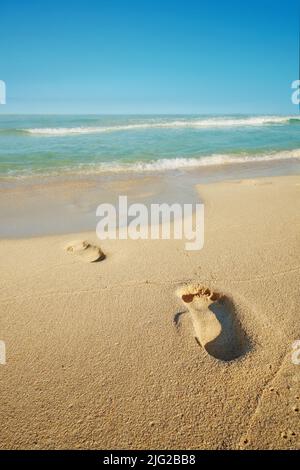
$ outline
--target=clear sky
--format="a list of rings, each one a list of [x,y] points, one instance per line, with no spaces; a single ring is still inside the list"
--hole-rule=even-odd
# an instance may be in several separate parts
[[[291,102],[291,82],[298,78],[298,44],[299,2],[295,0],[203,0],[71,0],[11,0],[0,3],[0,79],[5,81],[7,86],[7,105],[0,107],[0,113],[280,113],[290,114],[298,111]]]

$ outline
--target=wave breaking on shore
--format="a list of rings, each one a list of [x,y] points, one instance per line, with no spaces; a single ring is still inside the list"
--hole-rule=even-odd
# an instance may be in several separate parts
[[[173,170],[180,170],[196,168],[251,163],[256,163],[283,160],[300,159],[300,148],[292,150],[285,150],[277,152],[262,154],[214,154],[206,156],[187,158],[177,158],[169,159],[165,158],[161,159],[148,161],[124,162],[117,161],[93,163],[89,163],[85,164],[81,163],[76,166],[62,166],[58,168],[38,169],[34,171],[25,171],[16,173],[13,171],[6,175],[7,178],[23,178],[35,176],[58,176],[63,174],[68,175],[83,175],[90,176],[100,174],[110,174],[126,173],[161,172]]]

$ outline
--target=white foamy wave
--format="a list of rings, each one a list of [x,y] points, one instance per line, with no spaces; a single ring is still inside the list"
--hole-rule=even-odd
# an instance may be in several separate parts
[[[151,172],[172,170],[188,168],[203,167],[240,163],[269,161],[280,160],[284,160],[294,158],[300,158],[300,149],[293,149],[295,150],[276,152],[267,154],[251,155],[215,154],[197,158],[184,158],[164,159],[154,160],[149,162],[119,163],[104,162],[97,165],[95,164],[88,167],[83,167],[80,169],[80,173],[91,174],[107,172],[108,173],[112,172],[116,173],[121,172]]]
[[[188,128],[192,129],[205,128],[216,128],[258,126],[282,124],[289,123],[290,120],[296,121],[300,121],[296,116],[258,116],[254,117],[234,118],[218,117],[203,119],[194,119],[186,120],[147,122],[124,125],[108,126],[84,127],[78,127],[68,128],[64,127],[52,128],[33,128],[23,129],[20,131],[35,135],[46,136],[65,136],[72,135],[93,134],[146,129],[157,129],[161,128],[168,129]]]
[[[2,177],[9,179],[27,179],[28,177],[45,176],[71,176],[78,175],[82,176],[102,174],[123,173],[161,172],[171,170],[179,170],[190,169],[200,167],[209,167],[252,162],[264,162],[278,160],[300,159],[300,147],[299,149],[287,150],[265,154],[248,155],[222,154],[214,154],[206,156],[191,158],[160,159],[147,162],[138,161],[133,163],[109,162],[105,162],[89,164],[81,164],[75,167],[62,167],[58,170],[57,168],[31,171],[26,170],[16,173],[13,171]]]
[[[229,154],[215,154],[208,156],[196,158],[180,158],[168,159],[164,158],[159,160],[148,162],[139,162],[129,165],[116,165],[104,164],[101,170],[112,171],[134,171],[138,172],[149,171],[153,171],[174,170],[182,168],[189,168],[205,166],[225,165],[228,164],[254,162],[280,160],[284,160],[294,158],[300,158],[300,149],[297,149],[289,151],[288,150],[260,155],[238,155],[240,156]]]

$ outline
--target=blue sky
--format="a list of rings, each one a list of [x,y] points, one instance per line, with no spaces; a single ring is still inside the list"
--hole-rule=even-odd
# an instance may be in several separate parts
[[[0,53],[0,78],[7,84],[7,105],[0,107],[0,113],[279,113],[291,114],[298,111],[291,101],[291,82],[298,78],[298,28],[299,6],[296,0],[253,0],[246,2],[239,0],[218,1],[182,0],[110,0],[62,1],[9,0],[1,4]]]

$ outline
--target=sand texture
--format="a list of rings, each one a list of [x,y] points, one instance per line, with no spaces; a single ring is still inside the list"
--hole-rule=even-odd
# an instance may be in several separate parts
[[[0,339],[6,343],[7,363],[0,366],[0,413],[1,427],[0,448],[5,449],[110,449],[245,449],[300,449],[300,366],[292,363],[292,343],[300,337],[300,176],[285,176],[200,185],[196,188],[205,204],[205,242],[202,251],[186,251],[181,240],[105,240],[100,243],[93,232],[0,241]]]

